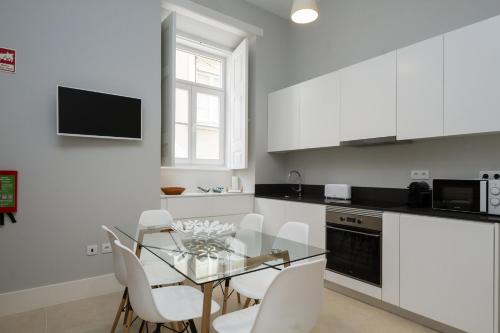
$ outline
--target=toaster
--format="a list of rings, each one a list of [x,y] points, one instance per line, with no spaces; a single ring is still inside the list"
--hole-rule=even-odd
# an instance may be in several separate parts
[[[346,184],[325,184],[324,194],[326,199],[327,198],[335,199],[350,200],[351,198],[351,186]]]

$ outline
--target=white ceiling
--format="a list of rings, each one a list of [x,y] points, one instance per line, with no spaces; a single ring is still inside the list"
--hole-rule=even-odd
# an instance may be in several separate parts
[[[244,0],[255,5],[265,10],[275,14],[286,19],[289,19],[292,4],[292,0]]]

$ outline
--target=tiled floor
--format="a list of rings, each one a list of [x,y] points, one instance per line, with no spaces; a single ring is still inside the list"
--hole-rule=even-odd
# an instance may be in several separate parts
[[[6,333],[105,333],[109,332],[114,314],[118,305],[121,294],[111,294],[94,298],[67,303],[25,313],[0,318],[0,333]],[[379,309],[373,307],[332,291],[325,288],[323,308],[318,322],[312,333],[362,333],[366,332],[375,333],[429,333],[434,331]],[[233,310],[238,307],[236,297],[232,296],[229,309]],[[220,304],[221,294],[217,291],[215,297]],[[137,322],[131,332],[138,332]]]

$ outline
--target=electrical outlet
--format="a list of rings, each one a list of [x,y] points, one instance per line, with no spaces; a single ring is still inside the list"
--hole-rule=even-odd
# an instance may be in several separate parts
[[[416,180],[426,180],[430,179],[430,175],[429,170],[412,170],[411,173],[411,179]]]
[[[98,254],[98,245],[88,245],[87,248],[87,256],[93,256]]]
[[[489,179],[491,180],[496,179],[500,179],[500,171],[498,170],[494,170],[492,171],[480,171],[479,174],[479,179]]]
[[[101,252],[102,254],[111,253],[112,251],[111,244],[109,243],[102,243],[101,246]]]

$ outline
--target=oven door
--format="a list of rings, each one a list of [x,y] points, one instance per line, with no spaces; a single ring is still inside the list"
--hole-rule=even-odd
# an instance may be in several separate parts
[[[476,213],[486,212],[487,181],[479,180],[453,180],[437,179],[433,181],[433,208],[436,209],[460,211]]]
[[[326,228],[326,242],[329,252],[327,255],[327,269],[353,278],[361,281],[381,287],[382,278],[381,273],[381,232],[347,227],[331,223],[327,223]]]

